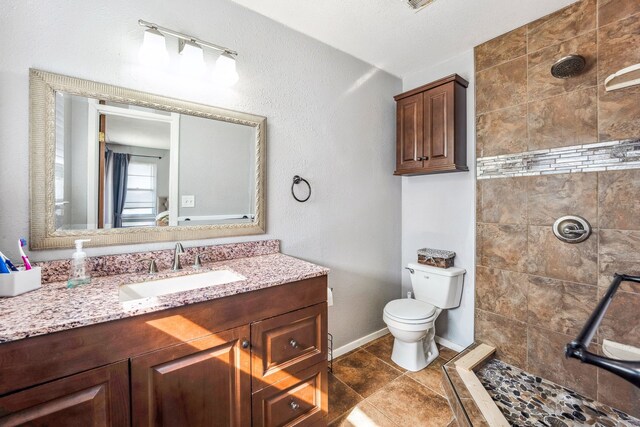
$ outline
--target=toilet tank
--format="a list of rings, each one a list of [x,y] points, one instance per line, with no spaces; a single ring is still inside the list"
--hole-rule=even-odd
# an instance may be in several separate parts
[[[461,268],[451,267],[446,269],[411,263],[408,268],[413,271],[410,275],[414,294],[416,299],[429,303],[439,308],[446,309],[457,308],[460,304],[463,286],[463,280],[466,270]]]

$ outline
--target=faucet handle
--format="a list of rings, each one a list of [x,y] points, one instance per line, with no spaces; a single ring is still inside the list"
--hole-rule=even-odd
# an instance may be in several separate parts
[[[196,254],[194,259],[194,263],[193,267],[196,268],[201,268],[202,265],[201,260],[201,254]]]
[[[180,260],[181,255],[185,255],[185,250],[180,242],[177,242],[175,246],[173,263],[172,266],[172,270],[175,271],[181,270],[182,268]]]
[[[142,259],[141,262],[149,262],[149,264],[148,273],[151,274],[157,273],[158,271],[157,265],[155,260],[150,258],[145,258],[147,259]]]

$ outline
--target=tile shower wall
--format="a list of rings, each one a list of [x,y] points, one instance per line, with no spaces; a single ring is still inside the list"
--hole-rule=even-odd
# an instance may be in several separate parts
[[[575,337],[609,284],[613,272],[640,274],[640,169],[485,179],[477,181],[476,339],[497,346],[499,356],[505,361],[636,416],[640,416],[640,390],[606,372],[564,357],[563,347]],[[640,86],[607,93],[603,87],[604,78],[622,68],[640,62],[640,2],[636,0],[583,0],[475,48],[476,80],[477,158],[521,154],[528,152],[640,137]],[[597,335],[594,348],[599,351],[604,338],[640,347],[640,288],[637,284],[625,283],[608,312]],[[568,214],[582,215],[593,225],[594,233],[587,241],[574,245],[563,243],[554,237],[551,227],[556,218]],[[565,80],[554,79],[549,72],[554,61],[571,53],[579,53],[587,59],[587,69],[579,76]]]

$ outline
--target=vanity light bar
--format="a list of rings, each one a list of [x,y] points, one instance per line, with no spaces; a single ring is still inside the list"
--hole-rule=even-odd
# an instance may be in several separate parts
[[[194,42],[200,46],[226,53],[235,57],[239,54],[236,51],[202,40],[196,37],[175,31],[165,27],[160,26],[154,23],[149,22],[139,19],[138,21],[139,25],[147,28],[156,30],[161,33],[169,35],[177,38],[184,41],[189,41]]]

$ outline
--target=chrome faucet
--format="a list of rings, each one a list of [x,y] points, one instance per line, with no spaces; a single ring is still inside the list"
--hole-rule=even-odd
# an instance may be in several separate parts
[[[184,249],[181,243],[179,242],[175,245],[173,262],[172,269],[173,271],[177,271],[182,269],[181,263],[180,260],[180,256],[185,253]]]

